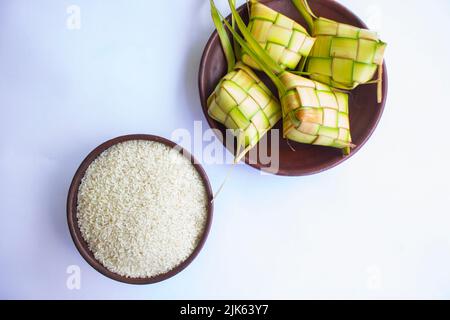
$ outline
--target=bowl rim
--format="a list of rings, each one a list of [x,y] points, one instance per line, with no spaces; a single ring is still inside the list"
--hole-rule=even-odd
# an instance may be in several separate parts
[[[105,276],[109,278],[123,283],[139,285],[157,283],[168,279],[176,275],[186,268],[199,254],[207,240],[212,224],[214,205],[212,201],[213,197],[212,189],[207,175],[204,169],[195,158],[192,154],[174,142],[160,136],[143,134],[133,134],[116,137],[103,143],[90,152],[86,158],[82,161],[73,178],[69,189],[67,201],[67,220],[70,233],[73,241],[78,251],[90,266]],[[204,230],[198,243],[194,250],[189,257],[173,269],[165,273],[151,277],[143,278],[129,278],[110,271],[97,260],[83,237],[80,230],[77,219],[77,200],[79,187],[87,169],[96,158],[104,151],[114,145],[124,142],[134,140],[141,140],[157,142],[161,143],[172,148],[176,148],[184,156],[189,159],[201,177],[204,184],[208,199],[207,214]]]
[[[289,170],[283,170],[279,169],[276,173],[264,169],[267,169],[258,162],[254,163],[251,162],[247,153],[243,159],[247,165],[255,169],[280,176],[293,177],[315,175],[334,168],[351,158],[366,144],[373,134],[378,126],[384,113],[388,94],[388,72],[386,64],[386,57],[383,60],[383,82],[382,91],[383,97],[382,102],[376,105],[380,110],[378,116],[367,134],[351,153],[336,160],[332,160],[324,164],[318,165],[315,168],[308,171],[296,172],[292,172]],[[204,115],[209,126],[214,129],[220,128],[220,124],[207,114],[207,102],[208,94],[205,89],[206,87],[206,81],[204,75],[206,68],[206,61],[213,47],[213,45],[218,39],[218,34],[215,28],[206,44],[201,58],[197,80],[201,105]],[[339,11],[344,14],[352,17],[360,28],[368,28],[364,21],[346,7],[337,1],[333,0],[314,0],[323,5],[332,5]],[[246,4],[242,4],[237,10],[240,14],[245,13],[248,8]],[[260,2],[266,5],[277,0],[267,0]],[[226,17],[227,21],[231,21],[231,14]]]

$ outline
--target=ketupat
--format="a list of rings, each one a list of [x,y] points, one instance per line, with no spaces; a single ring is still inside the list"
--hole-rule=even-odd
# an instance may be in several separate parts
[[[211,11],[212,17],[220,38],[228,65],[228,73],[221,80],[207,101],[208,115],[215,120],[225,125],[226,129],[233,129],[233,133],[237,136],[238,140],[237,152],[235,162],[238,162],[251,148],[255,146],[268,130],[270,130],[281,118],[281,108],[277,99],[266,86],[249,67],[240,62],[235,65],[235,58],[232,47],[224,26],[215,6],[211,0]]]
[[[295,21],[264,5],[256,0],[252,0],[251,3],[248,29],[253,36],[272,58],[275,61],[284,69],[295,69],[298,65],[303,66],[313,46],[315,38],[310,37],[306,29]],[[252,59],[245,49],[242,53],[242,61],[249,66],[260,71],[259,65]]]
[[[379,71],[379,79],[378,102],[381,102],[381,76],[384,52],[387,44],[381,41],[376,32],[369,30],[356,27],[324,18],[315,16],[308,4],[307,0],[292,0],[293,3],[304,17],[308,25],[313,36],[316,40],[308,59],[305,70],[299,71],[305,71],[310,74],[310,78],[327,84],[336,88],[349,90],[353,89],[359,85],[370,82],[373,78],[378,68]]]
[[[229,0],[232,14],[245,40],[234,30],[226,20],[225,23],[234,37],[239,43],[259,65],[262,70],[266,73],[277,87],[281,102],[283,114],[283,133],[286,138],[302,143],[334,147],[342,149],[345,154],[350,153],[350,148],[354,147],[351,141],[351,136],[349,128],[348,105],[348,94],[334,91],[328,86],[316,81],[307,79],[284,70],[271,58],[251,35],[235,8],[232,0]]]
[[[245,139],[243,143],[245,147],[252,147],[256,145],[263,135],[281,119],[281,111],[279,103],[270,91],[265,85],[250,68],[238,62],[233,70],[229,73],[221,80],[213,93],[208,99],[208,114],[214,119],[224,124],[227,128],[237,130],[242,129]]]
[[[324,84],[289,73],[285,72],[280,77],[280,79],[286,87],[287,91],[282,98],[283,118],[283,135],[287,138],[291,140],[303,143],[327,146],[343,149],[345,153],[349,153],[349,147],[353,147],[351,140],[348,111],[348,95],[345,93],[332,91],[330,87]]]

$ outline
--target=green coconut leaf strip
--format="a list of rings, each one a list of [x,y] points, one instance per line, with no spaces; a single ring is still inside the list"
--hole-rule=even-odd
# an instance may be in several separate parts
[[[307,59],[302,59],[302,60],[299,65],[298,68],[299,71],[300,69],[300,72],[304,72],[302,71],[305,70],[306,65],[307,61]]]
[[[307,1],[308,0],[292,0],[292,1],[295,6],[300,12],[305,20],[309,28],[310,33],[311,32],[313,31],[314,19],[317,19],[317,16],[315,16],[310,7]]]
[[[229,38],[219,13],[212,0],[210,0],[211,6],[211,16],[219,36],[224,53],[227,61],[228,67],[228,73],[234,69],[236,62],[235,56],[232,45]],[[235,0],[230,0],[233,1]]]
[[[239,44],[233,36],[233,44],[235,55],[237,60],[240,60],[242,56],[241,48]],[[232,26],[235,31],[236,29],[236,25],[234,17],[232,17]],[[234,4],[235,4],[235,0],[232,0]]]
[[[303,76],[304,75],[309,76],[307,75],[311,75],[311,73],[303,71],[289,71],[290,73]]]
[[[347,156],[351,154],[351,148],[357,147],[353,145],[350,147],[346,147],[343,149],[342,150],[344,156]]]
[[[252,146],[250,145],[245,148],[245,143],[244,139],[245,135],[240,132],[237,139],[237,143],[236,156],[234,161],[234,165],[235,164],[239,163],[242,159],[254,146]],[[263,136],[267,131],[266,131],[261,135]]]

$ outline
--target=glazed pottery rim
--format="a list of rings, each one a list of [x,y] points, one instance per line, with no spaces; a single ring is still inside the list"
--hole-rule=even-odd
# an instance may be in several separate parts
[[[378,126],[384,113],[388,92],[388,74],[386,64],[386,59],[383,60],[383,71],[382,102],[376,105],[380,109],[379,113],[369,130],[360,143],[351,151],[350,155],[340,157],[340,159],[328,161],[327,163],[316,166],[316,168],[300,174],[294,174],[289,171],[283,170],[279,170],[275,173],[266,170],[259,162],[253,163],[249,162],[249,155],[245,155],[245,163],[251,167],[257,170],[263,171],[280,176],[291,176],[293,177],[315,175],[332,169],[346,161],[355,155],[366,144],[373,134]],[[206,61],[210,53],[218,39],[218,35],[217,30],[214,30],[205,47],[201,58],[198,76],[198,84],[202,110],[207,121],[210,127],[214,129],[218,129],[218,122],[209,117],[206,106],[208,93],[206,92],[206,80],[204,76],[206,68]],[[333,0],[314,0],[324,5],[331,5],[336,7],[343,14],[352,17],[360,28],[367,28],[367,25],[355,14],[350,10],[338,2]],[[247,10],[247,5],[244,4],[238,8],[238,12],[241,14]],[[261,3],[268,3],[280,0],[269,0],[267,1],[261,1]],[[231,22],[231,14],[226,18]]]
[[[78,251],[90,266],[105,276],[109,278],[123,283],[141,285],[146,284],[151,284],[163,281],[175,276],[182,271],[195,260],[205,244],[211,228],[214,206],[212,201],[213,197],[212,189],[207,174],[203,168],[191,153],[172,141],[162,137],[154,135],[140,134],[132,134],[117,137],[109,140],[96,147],[83,161],[76,172],[70,186],[67,201],[67,220],[70,233],[73,241]],[[133,278],[122,276],[108,269],[96,259],[82,235],[78,224],[77,215],[77,202],[79,187],[87,169],[96,158],[104,151],[108,149],[112,146],[120,143],[135,140],[140,140],[151,141],[161,143],[171,148],[174,148],[191,161],[202,180],[204,185],[208,203],[206,215],[206,222],[199,241],[190,256],[177,266],[169,271],[152,277],[140,278]]]

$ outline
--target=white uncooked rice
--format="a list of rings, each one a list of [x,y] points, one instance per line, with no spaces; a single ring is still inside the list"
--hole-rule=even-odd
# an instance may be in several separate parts
[[[207,196],[205,186],[200,176],[190,161],[178,152],[161,143],[142,140],[133,140],[114,145],[102,153],[88,168],[80,186],[78,196],[77,218],[82,235],[88,244],[96,259],[112,272],[131,278],[156,276],[170,271],[188,258],[196,247],[204,230],[207,214]]]

